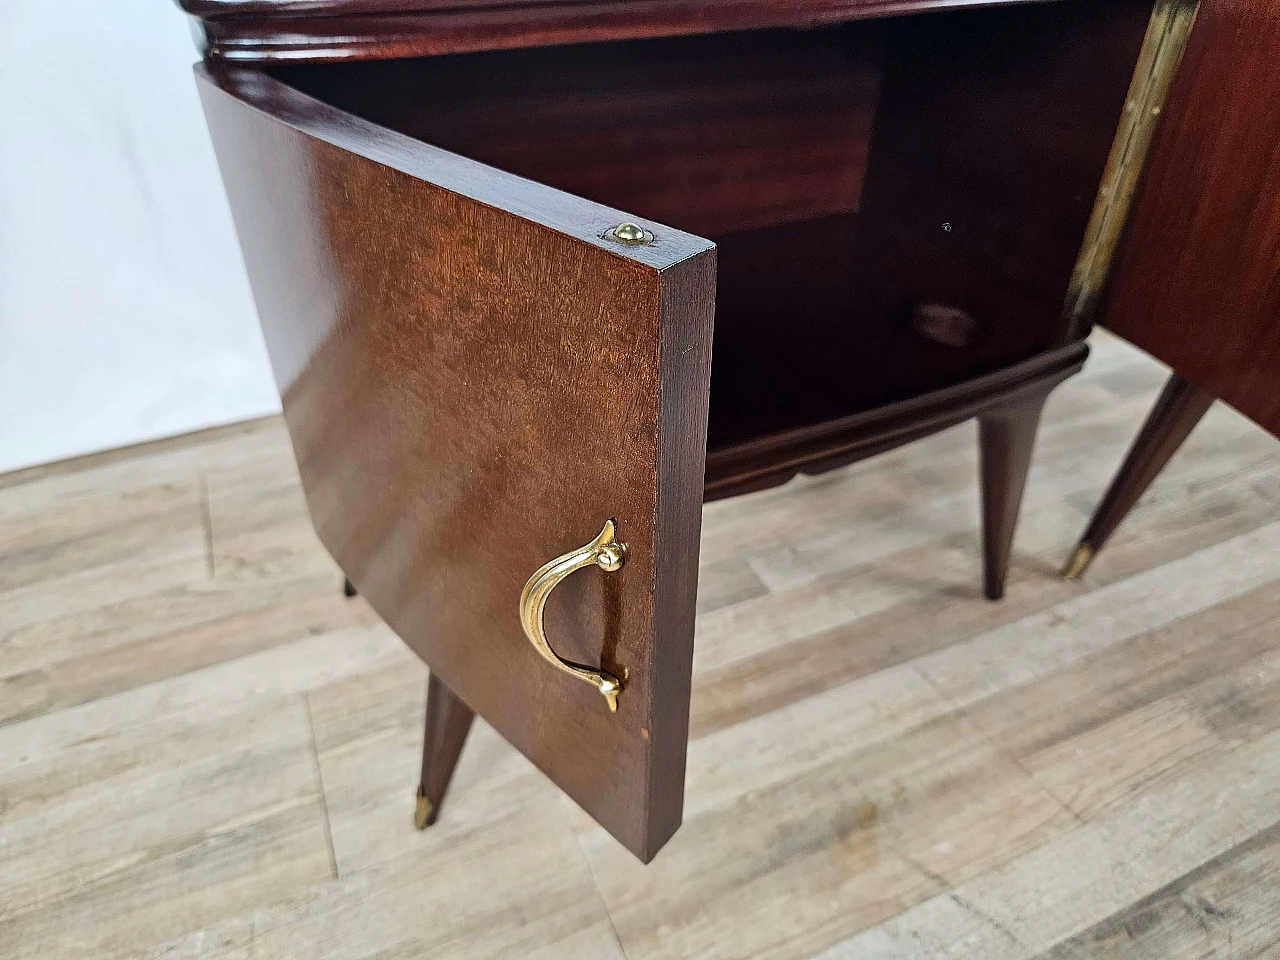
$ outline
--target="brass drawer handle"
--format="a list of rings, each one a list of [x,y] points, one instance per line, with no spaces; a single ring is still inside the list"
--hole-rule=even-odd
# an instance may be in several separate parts
[[[602,531],[591,543],[554,559],[537,570],[525,584],[520,597],[520,621],[525,634],[541,656],[555,668],[592,685],[606,699],[610,712],[616,712],[621,682],[611,674],[567,661],[558,656],[551,647],[545,635],[543,616],[545,605],[551,593],[560,582],[579,569],[595,564],[605,571],[616,571],[624,564],[626,545],[616,541],[616,523],[611,519],[606,522]]]

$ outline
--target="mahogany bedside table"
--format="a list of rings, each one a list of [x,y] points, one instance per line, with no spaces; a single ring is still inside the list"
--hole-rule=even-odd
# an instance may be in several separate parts
[[[473,716],[478,712],[637,856],[649,861],[681,823],[702,503],[856,461],[974,417],[980,422],[986,595],[999,598],[1040,411],[1048,391],[1083,365],[1092,310],[1127,206],[1126,186],[1180,47],[1177,0],[557,0],[181,0],[200,27],[205,60],[196,73],[316,530],[352,584],[431,669],[419,825],[433,821]]]

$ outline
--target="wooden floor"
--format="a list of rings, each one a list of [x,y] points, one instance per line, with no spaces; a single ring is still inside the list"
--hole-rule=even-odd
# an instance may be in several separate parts
[[[0,478],[0,958],[260,960],[346,958],[933,958],[1280,958],[1280,444],[1226,409],[1215,408],[1081,584],[1056,574],[1163,379],[1162,370],[1112,339],[1102,339],[1087,372],[1054,395],[1040,439],[1005,602],[980,599],[974,428],[969,424],[863,465],[706,508],[685,825],[652,865],[643,868],[482,723],[473,731],[440,824],[420,835],[411,826],[425,671],[361,602],[342,598],[339,574],[311,534],[284,431],[276,419]]]

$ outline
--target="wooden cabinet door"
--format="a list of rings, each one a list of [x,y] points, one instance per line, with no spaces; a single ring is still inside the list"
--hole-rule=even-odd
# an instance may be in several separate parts
[[[1280,152],[1275,149],[1280,116],[1280,10],[1266,0],[1202,0],[1153,148],[1145,179],[1116,268],[1103,324],[1171,366],[1178,373],[1280,437],[1280,200]]]
[[[446,684],[643,861],[651,858],[679,825],[682,805],[704,461],[715,272],[713,244],[652,223],[650,242],[627,246],[604,236],[627,215],[423,144],[317,101],[260,72],[196,70],[200,91],[235,220],[311,513],[321,539],[372,606]],[[621,678],[615,713],[595,687],[548,665],[522,631],[519,606],[525,582],[547,561],[592,541],[612,519],[626,559],[615,572],[592,566],[567,576],[546,602],[544,627],[557,655]]]

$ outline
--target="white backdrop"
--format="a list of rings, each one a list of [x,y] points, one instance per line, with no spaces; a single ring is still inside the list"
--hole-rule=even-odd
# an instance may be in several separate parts
[[[265,414],[278,409],[278,401],[189,67],[197,58],[185,16],[169,0],[0,0],[0,471]]]

